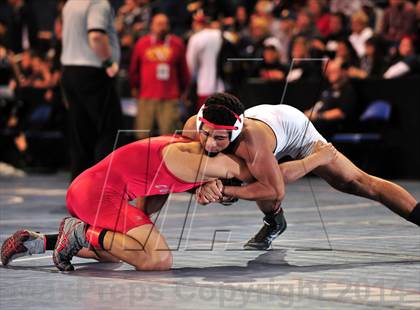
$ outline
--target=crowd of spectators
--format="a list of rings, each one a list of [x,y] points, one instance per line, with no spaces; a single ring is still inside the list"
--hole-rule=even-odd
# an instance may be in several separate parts
[[[175,82],[181,84],[173,92],[174,96],[162,99],[182,101],[178,108],[194,113],[208,96],[217,91],[225,90],[234,92],[238,85],[250,78],[266,81],[289,81],[320,80],[324,74],[329,81],[336,70],[344,70],[339,80],[375,78],[388,79],[420,73],[419,47],[420,33],[420,0],[229,0],[112,0],[111,4],[115,11],[115,26],[119,36],[122,57],[118,76],[120,95],[124,98],[145,96],[140,85],[146,85],[148,74],[157,74],[156,80],[164,81],[161,92],[165,92],[166,80],[174,82],[170,75],[173,68],[178,76]],[[2,136],[0,144],[14,145],[18,152],[23,153],[27,150],[26,133],[31,130],[54,130],[65,132],[65,102],[60,91],[61,11],[66,0],[0,0],[0,128]],[[178,56],[173,67],[157,65],[156,73],[142,72],[135,46],[149,35],[153,36],[152,19],[157,14],[167,15],[169,26],[164,35],[171,35],[183,54]],[[166,61],[165,51],[164,47],[155,57],[156,62]],[[160,44],[165,47],[169,41],[162,36]],[[0,161],[8,160],[6,154],[1,152]],[[184,62],[188,66],[189,72],[184,72]],[[345,113],[336,115],[343,118]],[[329,63],[332,68],[328,74]],[[341,104],[332,106],[337,109]],[[142,113],[140,108],[136,113]]]

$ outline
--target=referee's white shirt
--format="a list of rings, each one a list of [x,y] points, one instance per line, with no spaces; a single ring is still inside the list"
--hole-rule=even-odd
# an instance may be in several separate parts
[[[112,48],[112,60],[119,63],[120,59],[120,50],[117,33],[114,27],[114,13],[108,1],[104,0],[68,0],[63,9],[63,46],[61,58],[62,65],[69,66],[78,66],[101,67],[103,62],[98,58],[89,45],[88,36],[88,32],[94,30],[100,31],[107,34]]]

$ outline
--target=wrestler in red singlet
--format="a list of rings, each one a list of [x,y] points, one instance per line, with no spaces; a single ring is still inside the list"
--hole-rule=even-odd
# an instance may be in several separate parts
[[[66,200],[68,210],[71,215],[94,227],[125,233],[135,227],[151,223],[149,217],[140,209],[127,203],[140,196],[145,197],[155,195],[162,195],[170,193],[187,191],[202,184],[202,182],[188,183],[174,176],[168,169],[163,160],[162,151],[165,146],[171,143],[186,142],[191,142],[191,140],[178,136],[163,136],[142,140],[124,146],[114,151],[100,162],[82,173],[73,181],[68,190]]]

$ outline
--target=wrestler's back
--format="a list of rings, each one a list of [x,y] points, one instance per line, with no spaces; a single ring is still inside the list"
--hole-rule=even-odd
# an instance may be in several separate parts
[[[97,179],[99,184],[109,191],[125,192],[128,199],[133,199],[139,196],[163,195],[172,192],[180,192],[188,190],[196,185],[184,182],[173,175],[167,168],[162,158],[162,151],[165,146],[172,143],[185,142],[191,141],[180,136],[161,136],[137,141],[124,146],[114,151],[97,164],[85,171],[73,181],[76,182],[81,178],[89,177]]]

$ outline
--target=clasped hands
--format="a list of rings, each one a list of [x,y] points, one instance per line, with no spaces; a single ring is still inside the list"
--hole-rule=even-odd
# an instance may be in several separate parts
[[[222,202],[228,203],[234,199],[233,197],[225,196],[223,193],[224,186],[221,180],[217,179],[206,183],[196,189],[196,201],[200,204],[205,205],[210,203],[217,202],[224,203]]]

